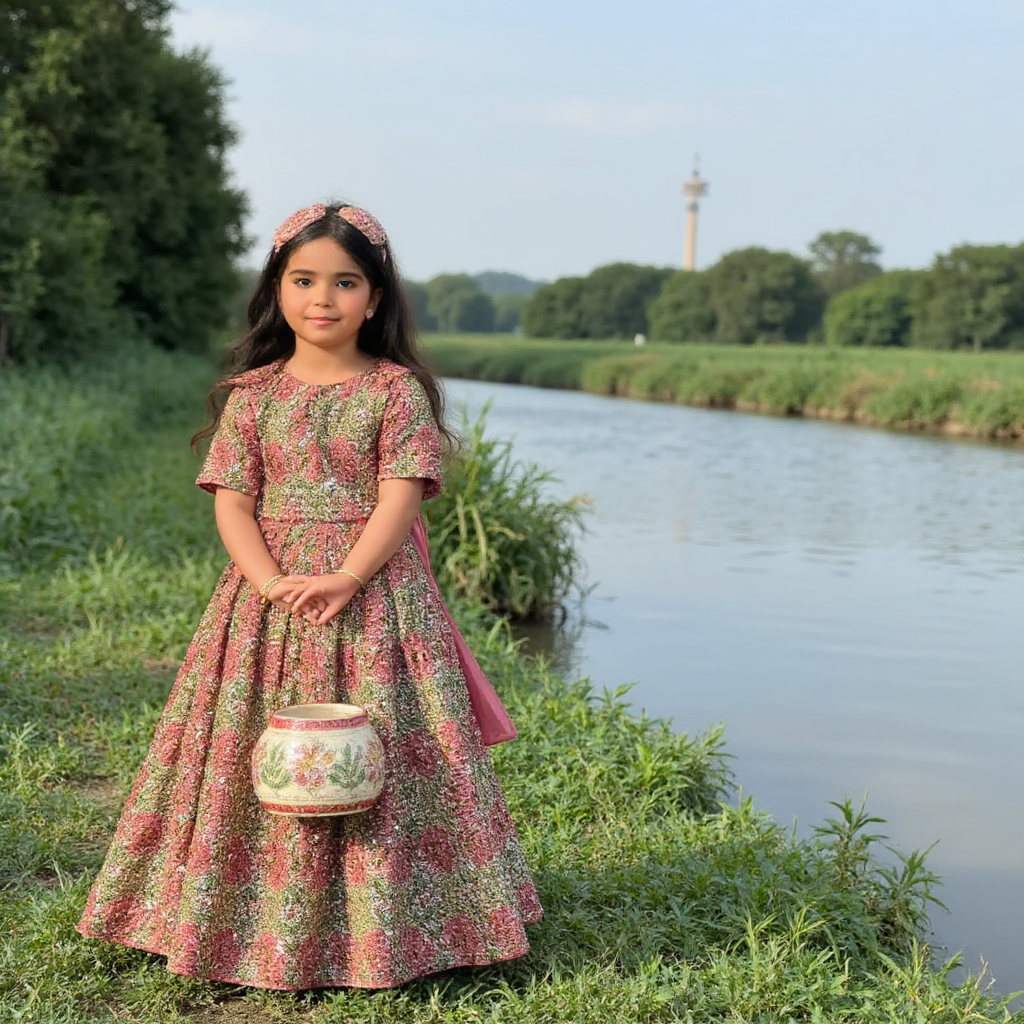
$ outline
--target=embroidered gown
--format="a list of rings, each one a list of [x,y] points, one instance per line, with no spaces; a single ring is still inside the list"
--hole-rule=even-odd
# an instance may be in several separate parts
[[[470,703],[444,607],[410,538],[331,623],[318,627],[261,602],[234,564],[229,563],[198,626],[78,927],[83,934],[166,955],[172,973],[280,990],[340,986],[383,988],[450,967],[485,964],[520,956],[529,948],[523,925],[540,920],[541,907]],[[338,569],[376,504],[379,479],[425,478],[427,499],[440,490],[440,439],[422,387],[411,371],[383,359],[366,372],[337,385],[309,385],[292,376],[280,362],[246,373],[231,394],[197,483],[211,492],[220,486],[258,497],[257,517],[270,552],[285,573],[324,574]],[[372,810],[348,817],[305,819],[267,814],[259,805],[250,782],[248,757],[274,708],[322,700],[362,704],[386,747],[385,789]]]

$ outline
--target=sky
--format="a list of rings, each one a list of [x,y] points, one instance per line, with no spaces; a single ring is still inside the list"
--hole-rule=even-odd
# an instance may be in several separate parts
[[[1024,241],[1024,132],[1020,131],[1024,84],[1024,6],[1021,0],[646,0],[612,3],[602,0],[368,0],[362,4],[304,0],[181,0],[171,22],[176,47],[203,47],[227,79],[228,114],[242,136],[229,158],[235,181],[250,197],[251,264],[261,263],[275,226],[300,206],[335,196],[368,207],[384,224],[405,276],[420,281],[442,272],[506,270],[547,281],[616,261],[681,266],[686,204],[680,189],[698,153],[709,193],[700,206],[697,265],[704,268],[730,250],[755,245],[806,255],[807,244],[822,230],[852,229],[879,243],[884,267],[920,267],[955,244]]]

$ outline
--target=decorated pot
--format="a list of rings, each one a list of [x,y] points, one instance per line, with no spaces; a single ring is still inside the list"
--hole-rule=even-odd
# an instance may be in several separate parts
[[[326,816],[358,813],[371,807],[380,795],[384,780],[384,749],[361,706],[337,703],[317,703],[291,706],[272,712],[268,727],[261,735],[252,753],[251,776],[256,793],[263,807],[271,813],[304,816]]]

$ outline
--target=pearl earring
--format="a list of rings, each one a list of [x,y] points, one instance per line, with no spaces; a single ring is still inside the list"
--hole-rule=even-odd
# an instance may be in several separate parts
[[[366,319],[372,319],[372,318],[374,314],[374,310],[369,308],[366,312]]]

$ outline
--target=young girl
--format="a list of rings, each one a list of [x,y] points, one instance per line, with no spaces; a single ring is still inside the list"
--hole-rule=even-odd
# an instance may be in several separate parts
[[[485,746],[516,733],[454,630],[427,565],[418,507],[440,490],[443,423],[440,387],[416,356],[414,333],[389,243],[377,219],[358,207],[331,205],[301,209],[279,228],[248,312],[249,329],[234,348],[234,373],[215,387],[230,390],[197,484],[213,494],[218,529],[231,559],[199,624],[79,925],[81,933],[166,955],[171,972],[279,990],[326,986],[391,987],[431,972],[516,958],[529,949],[524,926],[541,918],[541,907]],[[249,754],[275,708],[314,701],[363,705],[386,748],[385,789],[372,810],[347,817],[305,818],[270,815],[257,802],[249,775]]]

